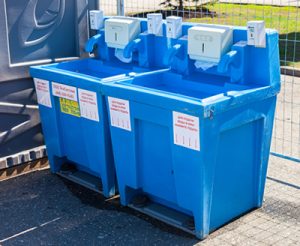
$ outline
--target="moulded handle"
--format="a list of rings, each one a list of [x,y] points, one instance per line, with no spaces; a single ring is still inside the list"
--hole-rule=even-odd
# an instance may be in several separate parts
[[[177,54],[178,54],[182,47],[182,45],[180,44],[175,44],[177,45],[173,45],[169,50],[168,48],[167,54],[164,56],[163,60],[163,64],[167,66],[171,66],[170,65],[174,59]]]

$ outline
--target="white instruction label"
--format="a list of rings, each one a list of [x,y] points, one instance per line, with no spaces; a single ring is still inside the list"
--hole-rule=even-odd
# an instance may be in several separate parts
[[[199,118],[194,116],[189,115],[173,111],[173,126],[174,144],[178,145],[195,150],[200,151],[200,141],[199,122]]]
[[[66,85],[54,82],[52,82],[52,94],[55,96],[67,99],[74,101],[77,101],[77,91],[76,87]]]
[[[37,96],[38,103],[41,105],[52,108],[51,100],[50,95],[49,85],[49,81],[40,79],[34,78],[34,80]]]
[[[127,100],[120,99],[118,98],[108,97],[109,106],[110,112],[111,126],[112,126],[124,129],[130,131],[131,131],[130,112],[129,101]]]
[[[78,89],[79,102],[80,108],[81,117],[83,117],[94,121],[98,121],[99,123],[98,105],[97,102],[97,94],[94,92],[82,89]]]

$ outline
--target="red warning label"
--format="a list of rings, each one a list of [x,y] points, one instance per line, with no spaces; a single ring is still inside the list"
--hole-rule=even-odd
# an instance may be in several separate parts
[[[173,111],[173,126],[174,144],[178,145],[195,150],[200,151],[200,139],[199,122],[199,118],[194,116],[189,115]]]
[[[54,82],[52,84],[52,91],[53,95],[59,97],[74,101],[77,101],[77,91],[76,87],[66,85]]]

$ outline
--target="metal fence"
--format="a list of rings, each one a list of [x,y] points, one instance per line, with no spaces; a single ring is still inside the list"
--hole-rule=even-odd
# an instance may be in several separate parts
[[[246,25],[247,20],[265,20],[267,28],[274,28],[278,30],[280,35],[280,53],[282,77],[282,89],[278,99],[273,135],[272,147],[271,151],[276,155],[282,156],[300,162],[300,0],[193,0],[186,0],[180,1],[172,0],[100,0],[100,8],[103,9],[106,15],[121,15],[146,17],[147,13],[156,12],[161,13],[165,16],[174,15],[183,17],[185,21],[204,23],[209,23],[235,25]]]

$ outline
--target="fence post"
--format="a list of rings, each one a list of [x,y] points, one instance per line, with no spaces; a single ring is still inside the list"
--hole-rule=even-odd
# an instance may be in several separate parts
[[[117,15],[122,16],[126,15],[125,14],[124,7],[124,0],[117,0]]]
[[[96,9],[98,10],[102,9],[100,7],[100,0],[99,0],[97,1],[96,2]]]

